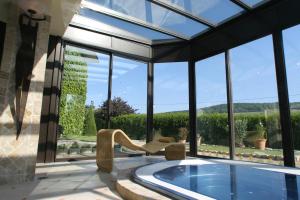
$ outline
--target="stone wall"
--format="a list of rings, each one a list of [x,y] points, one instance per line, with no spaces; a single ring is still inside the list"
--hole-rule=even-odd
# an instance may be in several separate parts
[[[14,72],[16,55],[20,41],[18,19],[19,13],[21,12],[15,5],[11,5],[9,11],[6,28],[6,32],[3,55],[0,71],[0,173],[0,184],[11,183],[18,183],[31,180],[34,178],[39,132],[44,81],[46,64],[50,22],[50,18],[48,16],[46,21],[39,22],[39,26],[35,53],[35,57],[33,73],[29,90],[27,101],[25,107],[25,114],[23,120],[23,124],[20,135],[17,140],[14,112],[15,102],[15,77]]]

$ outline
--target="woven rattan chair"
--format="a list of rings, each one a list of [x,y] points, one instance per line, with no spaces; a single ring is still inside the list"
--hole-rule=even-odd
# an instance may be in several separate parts
[[[163,149],[165,149],[165,156],[167,160],[184,160],[186,155],[185,150],[185,144],[181,143],[176,143],[174,139],[166,137],[156,140],[150,142],[140,146],[133,143],[129,137],[120,129],[101,129],[97,134],[97,142],[96,159],[98,168],[103,171],[109,173],[113,170],[114,148],[114,144],[115,142],[129,149],[137,151],[144,151],[148,153],[153,154],[158,152]]]

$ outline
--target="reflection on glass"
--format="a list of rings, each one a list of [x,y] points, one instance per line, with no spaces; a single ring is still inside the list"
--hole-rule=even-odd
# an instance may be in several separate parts
[[[232,68],[232,81],[233,91],[234,113],[236,156],[237,159],[257,162],[261,162],[275,164],[283,164],[282,147],[280,123],[278,106],[277,85],[276,80],[274,58],[272,40],[271,36],[270,36],[242,45],[231,50]]]
[[[228,123],[227,104],[226,83],[225,62],[225,58],[223,53],[218,55],[198,62],[196,64],[197,108],[197,129],[198,151],[198,155],[203,155],[217,157],[228,158],[229,147],[229,136]]]
[[[99,0],[89,0],[89,1],[105,7],[111,9],[116,12],[130,16],[144,21],[152,24],[159,27],[190,37],[203,31],[209,28],[203,24],[197,22],[184,16],[151,2],[146,0],[105,0],[107,1]]]
[[[273,199],[271,200],[287,199],[291,199],[295,200],[299,199],[299,190],[300,176],[292,174],[290,174],[263,169],[240,165],[218,164],[210,163],[212,164],[188,165],[179,165],[166,168],[158,171],[153,174],[155,178],[166,183],[215,199],[233,200],[240,199],[251,200],[253,199],[258,200]],[[182,195],[180,190],[175,190],[171,188],[167,188],[169,192],[171,190],[176,195]],[[159,185],[162,190],[166,189],[166,185]],[[190,198],[194,199],[196,197],[194,196]]]
[[[184,142],[188,139],[188,130],[189,118],[188,111],[189,107],[188,98],[188,64],[185,62],[179,62],[177,63],[167,63],[155,64],[154,69],[154,126],[155,136],[161,135],[166,136],[174,137],[177,141]]]
[[[80,15],[96,21],[96,22],[100,22],[121,29],[125,33],[121,33],[125,35],[126,35],[126,31],[127,32],[134,34],[138,36],[143,37],[147,39],[153,40],[174,39],[174,37],[153,30],[137,25],[121,20],[93,11],[86,8],[81,8],[80,11]],[[100,29],[101,31],[102,27],[101,25],[98,26],[93,28],[95,28]],[[82,25],[86,26],[86,23]]]
[[[146,115],[147,109],[146,105],[147,99],[147,63],[140,62],[115,56],[113,58],[112,100],[111,121],[111,128],[121,129],[133,140],[137,140],[134,142],[141,144],[141,145],[145,143],[146,133]],[[121,150],[126,153],[126,149],[122,148]]]
[[[299,25],[288,29],[283,32],[284,46],[286,62],[286,68],[288,83],[289,96],[291,113],[292,129],[294,141],[295,153],[295,162],[297,167],[300,167],[300,109],[300,81],[299,77],[300,71],[300,42],[299,37],[300,31],[300,27]]]
[[[64,69],[61,88],[61,95],[59,107],[59,121],[57,151],[57,158],[69,158],[90,156],[95,155],[96,133],[98,129],[105,128],[105,119],[97,119],[96,112],[99,106],[107,97],[107,92],[109,57],[108,55],[103,54],[67,45],[65,52]]]
[[[243,12],[243,9],[229,0],[179,0],[175,1],[171,0],[160,0],[163,2],[176,7],[187,12],[204,19],[216,25],[234,17],[238,15]]]

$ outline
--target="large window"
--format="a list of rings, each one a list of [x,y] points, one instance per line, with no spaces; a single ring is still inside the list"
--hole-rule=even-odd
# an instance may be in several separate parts
[[[234,112],[235,135],[236,155],[236,159],[275,164],[283,164],[282,148],[280,124],[279,116],[277,88],[272,40],[271,35],[258,40],[242,45],[231,50],[232,70],[232,77]]]
[[[97,117],[95,113],[99,112],[100,107],[107,98],[107,93],[109,61],[109,55],[103,54],[88,50],[67,45],[65,52],[65,56],[64,69],[61,88],[61,98],[59,108],[59,122],[57,152],[57,158],[64,158],[83,157],[95,155],[96,137],[97,130],[105,127],[105,116]]]
[[[300,25],[288,29],[283,32],[285,52],[286,58],[286,67],[288,83],[289,95],[290,105],[291,111],[292,129],[294,138],[295,156],[295,162],[297,167],[300,167],[300,109],[300,77],[300,42],[299,38],[300,32]]]
[[[184,142],[184,140],[188,140],[188,111],[189,107],[188,94],[188,64],[185,62],[179,62],[177,63],[167,63],[155,64],[154,69],[154,129],[155,135],[158,135],[175,137],[176,140]]]
[[[198,155],[203,155],[216,157],[229,158],[229,136],[228,123],[227,104],[226,83],[225,60],[224,54],[222,54],[197,62],[196,64],[197,108],[197,133],[198,151]]]
[[[145,143],[146,135],[146,114],[147,110],[146,106],[147,98],[147,64],[145,63],[114,56],[113,59],[113,70],[112,83],[111,120],[110,127],[124,130],[129,137],[137,143],[141,144]],[[125,148],[120,149],[125,152],[129,150]]]

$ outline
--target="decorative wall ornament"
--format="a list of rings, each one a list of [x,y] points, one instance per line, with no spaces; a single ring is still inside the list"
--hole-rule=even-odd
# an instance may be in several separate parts
[[[33,10],[28,10],[29,15],[24,13],[19,16],[19,22],[21,39],[21,43],[16,56],[15,75],[15,88],[16,92],[15,115],[15,119],[17,131],[17,140],[20,135],[24,117],[25,113],[25,108],[27,100],[30,83],[32,76],[32,71],[34,66],[35,50],[38,28],[38,22],[46,19],[38,19],[32,18],[36,12]]]

